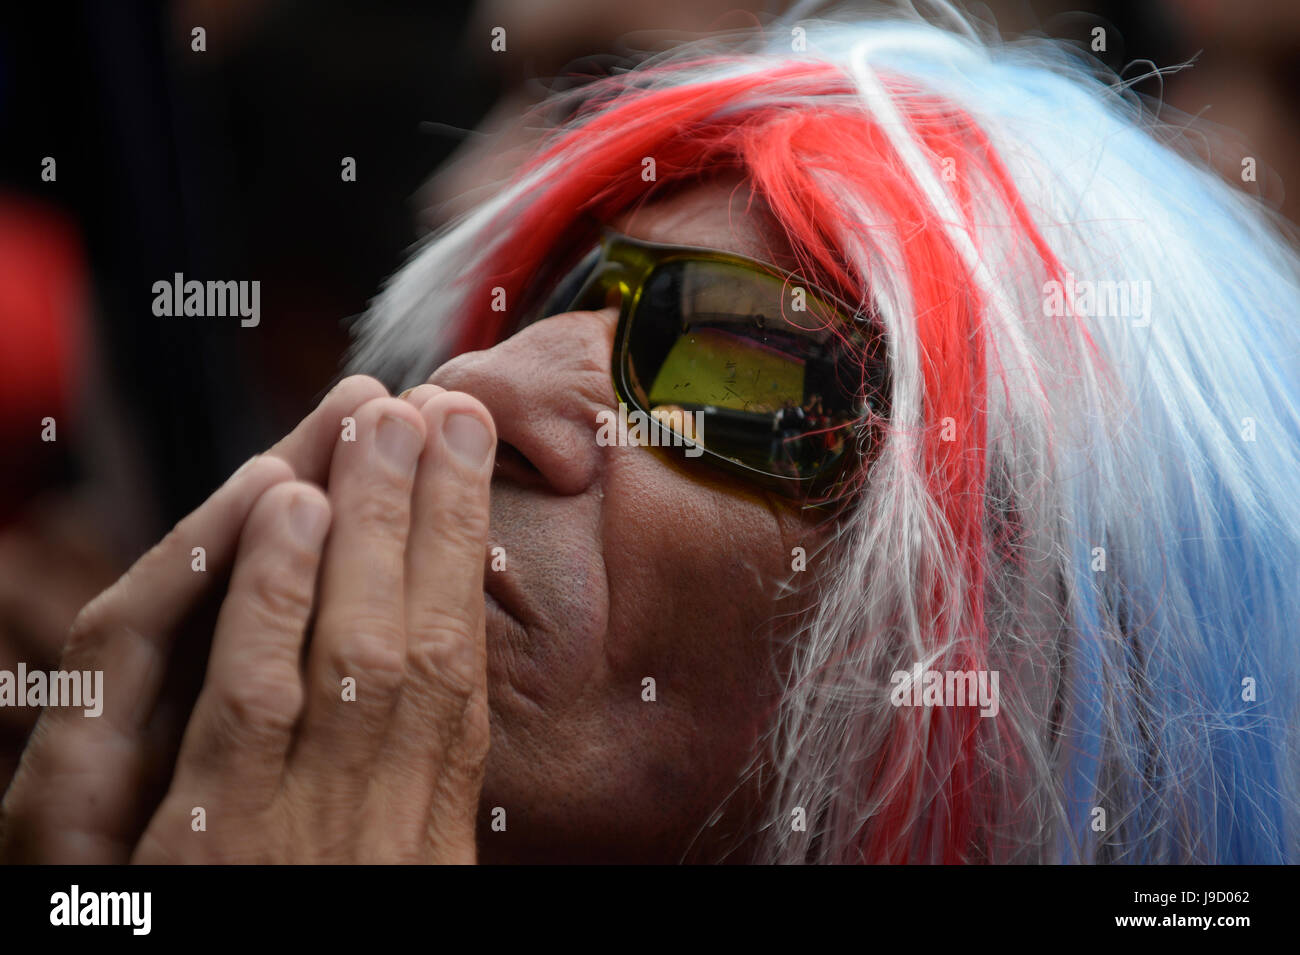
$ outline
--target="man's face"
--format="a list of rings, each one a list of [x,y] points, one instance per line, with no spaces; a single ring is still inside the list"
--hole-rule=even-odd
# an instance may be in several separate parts
[[[492,740],[480,815],[480,853],[482,860],[681,860],[688,849],[707,855],[725,846],[758,792],[741,778],[779,699],[777,642],[802,602],[778,599],[797,546],[813,553],[818,518],[667,448],[599,446],[597,413],[618,407],[609,366],[618,308],[571,313],[537,322],[489,350],[462,355],[441,367],[429,381],[481,399],[494,416],[500,439],[492,491],[490,548],[485,578]],[[697,186],[608,224],[626,235],[660,243],[715,248],[790,267],[790,253],[773,221],[737,179]],[[505,809],[505,832],[491,828],[494,808]],[[727,800],[723,818],[708,823]]]

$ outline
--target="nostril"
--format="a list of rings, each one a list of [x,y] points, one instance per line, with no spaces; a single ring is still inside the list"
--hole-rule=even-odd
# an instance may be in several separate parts
[[[493,480],[503,479],[525,486],[533,486],[545,482],[542,474],[529,458],[513,445],[503,440],[497,440]]]

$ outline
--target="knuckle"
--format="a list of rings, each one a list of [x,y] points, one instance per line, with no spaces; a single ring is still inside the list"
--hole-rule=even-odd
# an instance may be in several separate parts
[[[480,780],[484,777],[490,749],[490,723],[486,706],[476,706],[471,702],[463,712],[463,718],[460,725],[459,744],[455,749],[457,758],[456,763],[466,777]]]
[[[328,661],[339,676],[365,677],[367,682],[383,689],[390,689],[400,685],[406,669],[406,658],[403,635],[393,626],[386,624],[367,623],[359,626],[348,627],[343,637],[333,642]]]
[[[490,514],[485,500],[467,493],[459,502],[440,497],[432,510],[433,519],[440,535],[446,539],[457,550],[481,550],[485,545],[490,527]]]
[[[352,510],[353,518],[358,526],[365,534],[385,540],[404,540],[409,519],[409,496],[405,493],[397,492],[392,478],[385,477],[379,480],[386,491],[364,495]]]
[[[269,566],[254,572],[248,585],[249,606],[263,628],[271,630],[283,629],[287,621],[297,622],[306,619],[310,613],[313,599],[312,577],[308,572],[308,558],[299,555],[290,557],[279,567]]]
[[[443,624],[433,623],[434,635],[412,642],[406,653],[408,671],[415,680],[436,690],[445,699],[463,703],[471,698],[479,681],[479,657],[467,632],[469,627],[458,619],[451,619],[447,618]]]
[[[329,514],[330,510],[330,501],[321,489],[305,481],[289,480],[274,485],[264,490],[252,508],[249,519],[249,526],[254,527],[263,546],[272,546],[283,559],[304,558],[304,564],[291,563],[286,569],[301,570],[316,559],[314,550],[303,546],[296,537],[289,533],[289,524],[285,518],[290,516],[296,503],[311,500]]]
[[[297,673],[289,667],[263,666],[227,680],[221,684],[217,694],[220,711],[229,725],[238,729],[242,735],[268,736],[283,736],[291,731],[302,709],[304,693]]]

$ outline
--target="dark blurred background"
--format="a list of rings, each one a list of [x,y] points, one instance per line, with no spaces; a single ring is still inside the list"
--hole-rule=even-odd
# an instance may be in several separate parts
[[[0,33],[0,658],[0,668],[51,666],[75,612],[244,460],[293,427],[336,377],[348,342],[347,327],[423,232],[472,205],[527,152],[533,134],[510,123],[548,90],[606,72],[625,56],[709,31],[765,23],[791,4],[758,0],[204,0],[56,3],[8,0]],[[1038,31],[1091,48],[1093,27],[1105,27],[1106,49],[1094,55],[1129,78],[1197,57],[1195,68],[1137,84],[1138,90],[1211,123],[1206,152],[1227,177],[1296,221],[1300,206],[1283,189],[1300,161],[1296,130],[1300,5],[1291,0],[1061,3],[1007,2],[969,8],[1009,34]],[[261,281],[261,324],[244,329],[237,318],[155,318],[152,285],[178,272],[187,278]],[[0,790],[4,787],[35,712],[0,712]],[[1240,182],[1244,156],[1257,159],[1257,182]],[[506,51],[490,48],[495,26],[506,28]],[[356,161],[356,182],[341,179],[343,157]],[[194,27],[203,27],[205,51],[193,50]]]

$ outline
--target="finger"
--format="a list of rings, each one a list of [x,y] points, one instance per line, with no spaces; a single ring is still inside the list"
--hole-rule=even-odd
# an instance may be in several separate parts
[[[462,393],[449,392],[430,399],[422,409],[428,433],[414,492],[411,538],[407,556],[407,672],[380,761],[396,786],[406,783],[427,787],[434,777],[409,773],[410,765],[437,765],[467,800],[477,800],[477,787],[487,749],[487,725],[483,572],[489,522],[489,495],[496,436],[491,416],[480,402]],[[412,791],[407,798],[416,800],[429,795]],[[472,824],[473,806],[468,806],[467,820]]]
[[[94,706],[46,708],[38,721],[4,801],[4,810],[36,857],[45,861],[119,862],[128,857],[141,820],[140,791],[149,775],[145,726],[157,699],[177,625],[209,583],[232,564],[240,530],[254,504],[268,488],[292,478],[289,466],[280,460],[263,455],[250,461],[131,568],[126,575],[83,610],[72,627],[59,669],[87,674],[88,686],[99,688]],[[204,547],[205,570],[199,572],[195,548]]]
[[[349,425],[344,419],[351,419],[354,423],[357,410],[366,402],[389,395],[387,389],[374,378],[357,375],[345,378],[331,390],[314,410],[288,435],[275,444],[268,452],[288,462],[298,478],[325,486],[335,445]]]
[[[105,690],[100,724],[128,734],[137,732],[149,716],[156,699],[178,624],[215,582],[222,579],[232,564],[242,527],[254,504],[269,487],[293,478],[291,468],[279,458],[263,455],[251,459],[195,511],[186,517],[121,578],[80,612],[71,629],[60,666],[63,670],[102,671]],[[53,719],[79,720],[80,710],[49,710]]]
[[[182,743],[173,789],[227,805],[234,799],[264,805],[277,793],[285,757],[304,698],[299,662],[312,605],[323,542],[331,520],[330,504],[323,492],[310,484],[294,481],[275,486],[260,497],[246,524],[228,591],[220,611],[205,680]]]
[[[424,443],[424,421],[411,405],[392,397],[369,402],[357,412],[357,441],[337,444],[330,472],[330,493],[335,515],[332,534],[326,548],[319,609],[308,659],[308,700],[302,735],[294,754],[295,766],[315,779],[329,775],[344,788],[365,785],[361,768],[369,763],[383,734],[405,664],[404,558],[410,522],[410,502],[417,461]]]

